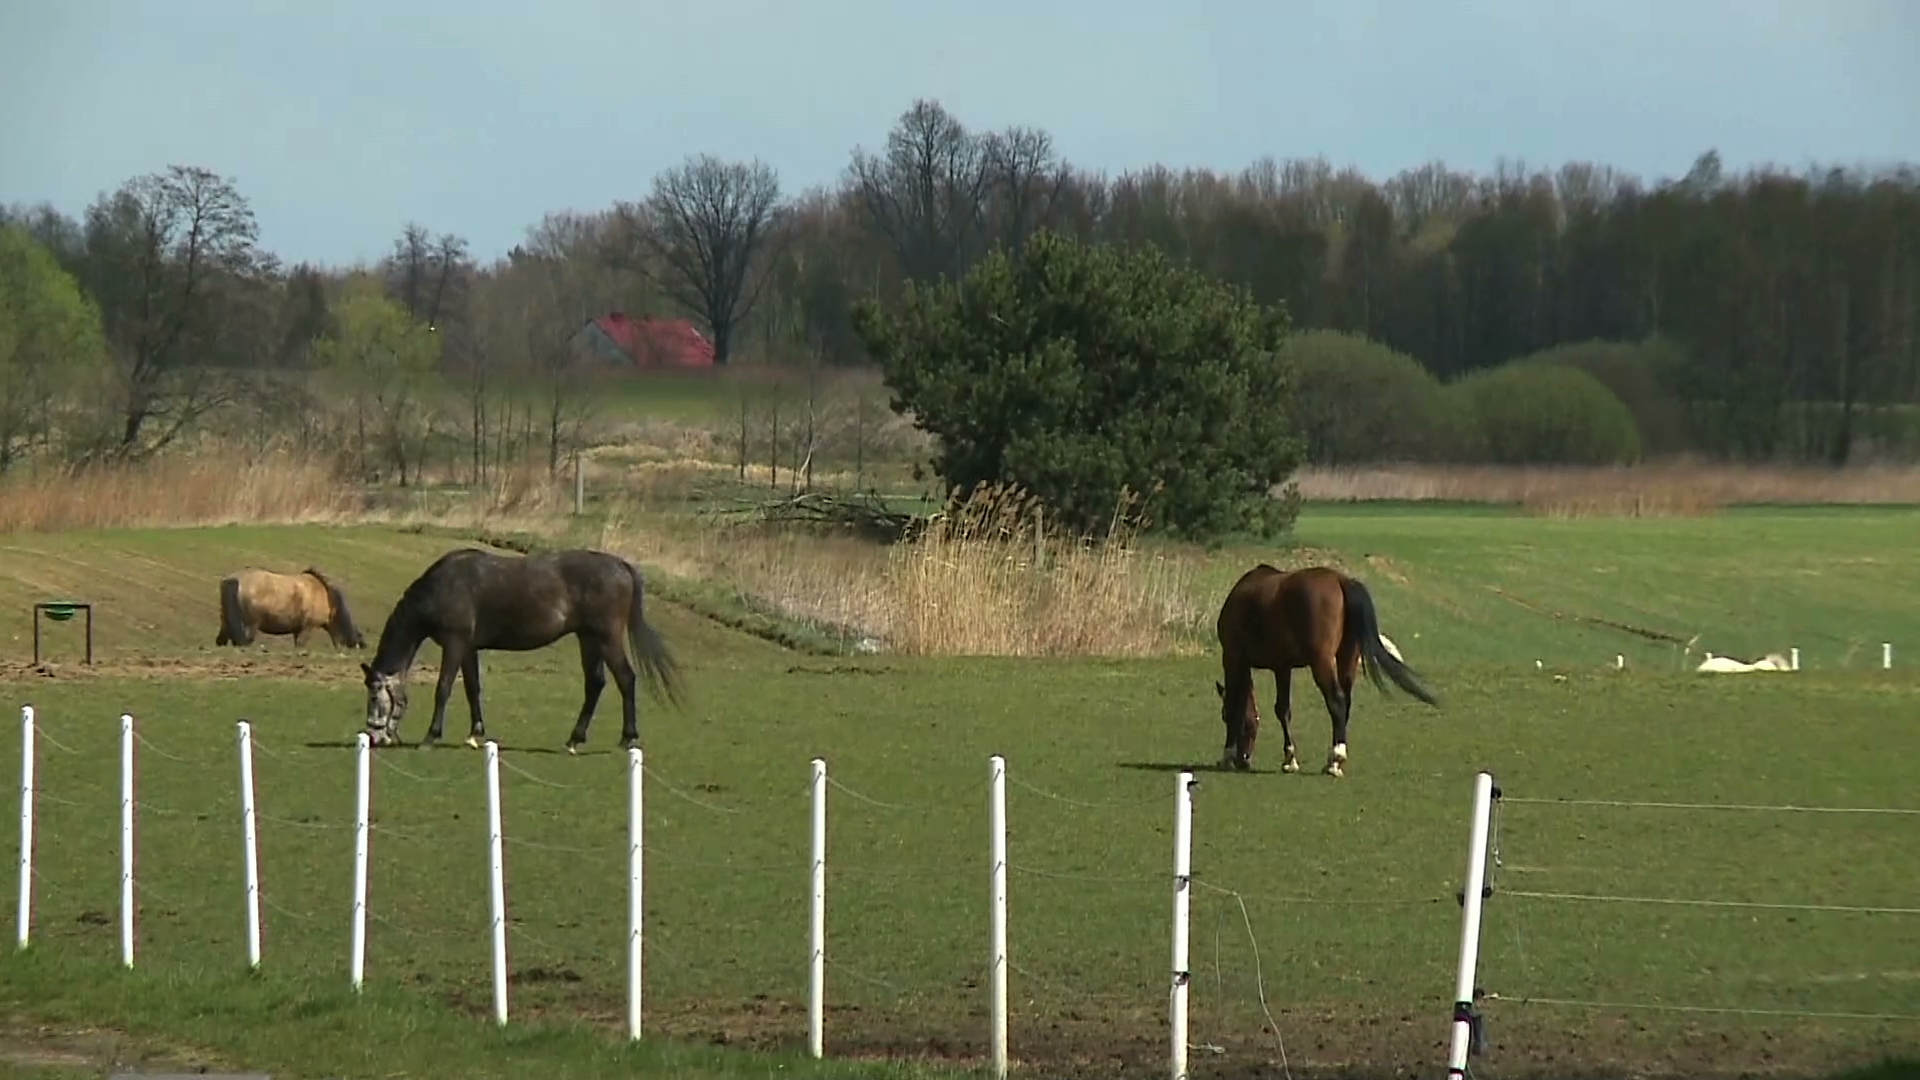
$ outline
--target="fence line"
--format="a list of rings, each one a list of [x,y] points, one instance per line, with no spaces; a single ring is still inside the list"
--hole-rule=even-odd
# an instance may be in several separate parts
[[[375,750],[366,732],[354,736],[354,824],[263,814],[258,803],[256,753],[307,768],[311,766],[259,740],[249,719],[234,725],[243,893],[247,968],[257,970],[263,965],[263,909],[306,923],[325,923],[331,916],[292,910],[261,888],[260,830],[284,827],[330,836],[351,831],[353,848],[348,971],[354,992],[364,990],[370,921],[412,937],[420,935],[375,911],[368,902],[373,835],[424,840],[428,837],[374,825]],[[989,757],[987,791],[989,921],[985,960],[993,1073],[1004,1078],[1012,1056],[1008,1019],[1011,973],[1029,974],[1009,957],[1010,880],[1015,873],[1066,881],[1126,885],[1166,884],[1159,875],[1088,875],[1022,865],[1009,857],[1007,792],[1010,783],[1062,806],[1098,808],[1144,805],[1149,799],[1093,803],[1068,798],[1013,778],[1003,755]],[[826,930],[828,803],[831,790],[882,810],[931,811],[940,803],[896,803],[866,794],[832,776],[823,757],[810,763],[808,1042],[812,1057],[825,1056],[827,969],[898,991],[897,986],[829,957]],[[1191,865],[1195,774],[1179,772],[1175,795],[1172,947],[1168,1007],[1173,1030],[1168,1066],[1176,1080],[1187,1078],[1190,913],[1193,888],[1205,889],[1236,900],[1255,956],[1255,975],[1262,1008],[1277,1036],[1280,1030],[1269,1006],[1251,917],[1239,892],[1195,878]],[[539,948],[541,939],[510,925],[506,891],[506,845],[591,857],[598,849],[547,843],[506,835],[502,772],[550,789],[583,790],[585,785],[555,783],[505,759],[496,741],[481,746],[486,792],[493,1020],[504,1025],[509,1019],[508,930]],[[211,765],[157,745],[144,735],[131,712],[120,714],[121,962],[130,967],[135,959],[137,896],[165,903],[136,872],[140,812],[211,818],[205,812],[149,805],[137,799],[137,751],[192,768]],[[644,878],[648,851],[644,838],[645,785],[650,769],[640,748],[628,750],[629,833],[628,1037],[642,1038],[644,955],[660,946],[645,935]],[[74,752],[40,735],[36,710],[22,708],[22,835],[18,947],[31,941],[35,806],[41,799],[83,808],[90,805],[47,793],[34,770],[38,742]],[[718,805],[653,775],[673,797],[710,811],[737,815],[741,808]],[[446,784],[457,777],[424,775],[396,764],[384,753],[379,767],[415,782]],[[796,871],[798,863],[745,867],[665,856],[667,864],[718,866],[732,870]],[[836,867],[837,872],[887,877],[913,876],[882,868]],[[440,936],[472,939],[470,934],[444,930]]]
[[[1596,799],[1556,799],[1507,796],[1501,799],[1503,803],[1516,805],[1573,806],[1686,810],[1721,810],[1728,811],[1920,816],[1920,808],[1851,807],[1670,802]]]
[[[1878,914],[1920,915],[1920,908],[1825,904],[1807,904],[1627,896],[1510,890],[1501,890],[1505,895],[1522,898],[1577,902],[1603,902],[1658,905],[1693,906],[1715,908],[1759,909]]]
[[[1772,902],[1495,889],[1489,868],[1501,866],[1499,832],[1502,807],[1507,804],[1562,807],[1583,806],[1607,808],[1908,816],[1920,815],[1920,809],[1889,807],[1850,807],[1738,804],[1599,799],[1565,799],[1506,796],[1495,783],[1491,772],[1481,771],[1476,777],[1465,884],[1459,896],[1462,906],[1459,965],[1448,1071],[1450,1078],[1467,1077],[1467,1056],[1485,1053],[1485,1040],[1475,1002],[1474,984],[1485,901],[1498,893],[1516,898],[1561,902],[1686,906],[1719,909],[1751,909],[1889,915],[1920,915],[1920,907]],[[1487,999],[1529,1004],[1601,1009],[1628,1009],[1677,1013],[1920,1022],[1920,1015],[1693,1005],[1627,1001],[1611,1001],[1487,993]]]
[[[1527,996],[1509,998],[1490,993],[1486,997],[1521,1004],[1559,1006],[1600,1009],[1615,1009],[1697,1014],[1707,1014],[1815,1019],[1828,1019],[1903,1022],[1920,1022],[1920,1015],[1732,1007],[1721,1007],[1638,1002],[1606,1001]]]

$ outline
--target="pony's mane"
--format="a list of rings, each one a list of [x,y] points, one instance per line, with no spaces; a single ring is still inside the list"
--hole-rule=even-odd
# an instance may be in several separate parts
[[[317,568],[310,566],[304,569],[303,573],[314,578],[323,586],[338,622],[340,629],[350,635],[357,633],[343,590]]]

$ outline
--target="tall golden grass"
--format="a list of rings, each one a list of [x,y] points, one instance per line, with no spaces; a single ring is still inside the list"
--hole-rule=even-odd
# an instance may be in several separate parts
[[[1735,504],[1920,504],[1920,466],[1865,465],[1839,470],[1803,466],[1726,464],[1678,458],[1628,466],[1606,467],[1432,466],[1404,465],[1346,468],[1308,468],[1296,475],[1302,497],[1317,501],[1447,501],[1513,504],[1542,515],[1565,517],[1612,516],[1698,516]]]
[[[246,460],[221,456],[168,456],[125,466],[99,467],[71,473],[63,470],[0,478],[0,533],[119,527],[159,527],[248,523],[291,523],[336,520],[354,511],[358,499],[327,464],[278,449]]]
[[[1035,499],[1013,487],[984,487],[957,501],[914,541],[882,547],[848,537],[824,537],[752,526],[715,526],[684,537],[661,531],[616,530],[606,542],[680,575],[722,581],[797,618],[847,629],[894,653],[907,655],[1140,656],[1180,651],[1203,612],[1194,595],[1195,564],[1176,555],[1142,552],[1124,514],[1105,537],[1036,536]]]

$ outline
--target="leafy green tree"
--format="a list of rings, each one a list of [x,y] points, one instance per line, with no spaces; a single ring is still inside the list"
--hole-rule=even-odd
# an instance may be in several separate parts
[[[1465,421],[1453,396],[1444,394],[1441,384],[1415,358],[1359,335],[1327,330],[1311,330],[1291,334],[1287,347],[1296,372],[1292,409],[1309,461],[1321,465],[1350,465],[1363,462],[1446,460],[1463,450],[1460,428]]]
[[[1302,460],[1288,412],[1292,370],[1281,351],[1289,325],[1284,308],[1258,306],[1239,290],[1151,249],[1086,244],[1042,230],[1016,255],[996,251],[958,282],[908,283],[898,309],[889,313],[872,299],[856,304],[853,323],[865,347],[883,366],[896,411],[912,411],[917,425],[941,441],[936,470],[955,489],[999,480],[1024,486],[1073,528],[1096,529],[1108,521],[1123,490],[1149,496],[1150,525],[1181,536],[1208,537],[1237,532],[1271,535],[1291,527],[1299,502],[1290,484],[1279,499],[1272,494]]]
[[[1464,396],[1477,420],[1483,457],[1498,464],[1556,464],[1599,465],[1629,463],[1641,457],[1642,444],[1632,413],[1606,385],[1585,370],[1567,364],[1522,360],[1475,372],[1449,385],[1449,392]]]
[[[406,308],[386,297],[378,281],[361,276],[350,283],[345,296],[335,305],[332,333],[314,345],[314,364],[339,380],[352,402],[354,432],[361,455],[376,455],[397,470],[401,484],[407,483],[408,469],[419,469],[419,451],[430,425],[434,405],[429,393],[438,383],[439,339],[433,330],[412,318]]]
[[[47,442],[54,434],[56,405],[82,390],[83,381],[101,370],[106,348],[98,310],[50,252],[17,226],[0,227],[0,471],[4,471],[37,442]]]

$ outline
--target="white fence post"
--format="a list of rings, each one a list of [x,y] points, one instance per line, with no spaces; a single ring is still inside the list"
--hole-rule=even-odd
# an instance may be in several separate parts
[[[638,747],[630,747],[628,751],[630,786],[630,841],[629,862],[630,884],[628,972],[628,1024],[630,1040],[640,1040],[642,1028],[643,918],[643,751]]]
[[[1793,671],[1799,671],[1801,666],[1800,663],[1800,650],[1796,647],[1791,647],[1789,655],[1789,668]]]
[[[990,757],[991,909],[990,995],[991,1017],[991,1045],[993,1076],[1004,1079],[1008,1070],[1008,957],[1007,934],[1008,899],[1008,867],[1006,821],[1006,761],[1001,755]]]
[[[255,798],[251,730],[249,722],[242,720],[237,723],[240,766],[240,789],[243,844],[246,931],[249,967],[257,969],[261,961],[261,923],[258,866]]]
[[[370,813],[371,747],[368,733],[362,732],[357,735],[357,779],[350,974],[352,986],[357,993],[363,986],[366,947],[366,926]]]
[[[134,738],[133,716],[124,712],[121,716],[122,769],[121,820],[122,856],[121,889],[121,949],[123,966],[131,968],[134,962]]]
[[[490,739],[485,744],[485,774],[488,810],[488,825],[494,1006],[495,1020],[498,1025],[505,1025],[508,1019],[506,925],[503,842],[498,743]]]
[[[1188,1080],[1188,994],[1190,981],[1189,958],[1189,925],[1191,870],[1191,845],[1193,772],[1182,771],[1178,778],[1174,843],[1174,894],[1172,940],[1172,985],[1170,1001],[1171,1038],[1171,1075],[1174,1080]]]
[[[21,794],[17,949],[27,949],[30,937],[33,869],[32,865],[34,822],[35,710],[32,705],[22,706],[22,766]]]
[[[816,757],[811,763],[812,814],[811,819],[811,837],[812,851],[811,872],[808,1047],[810,1055],[818,1060],[824,1053],[825,925],[826,867],[827,762]]]
[[[1472,809],[1472,821],[1464,890],[1461,896],[1463,915],[1448,1068],[1449,1078],[1465,1077],[1467,1059],[1477,1025],[1473,1004],[1492,801],[1494,797],[1494,782],[1491,773],[1483,771],[1476,775]]]
[[[1892,666],[1892,647],[1891,642],[1883,642],[1882,649],[1882,664],[1883,670],[1890,670]]]

